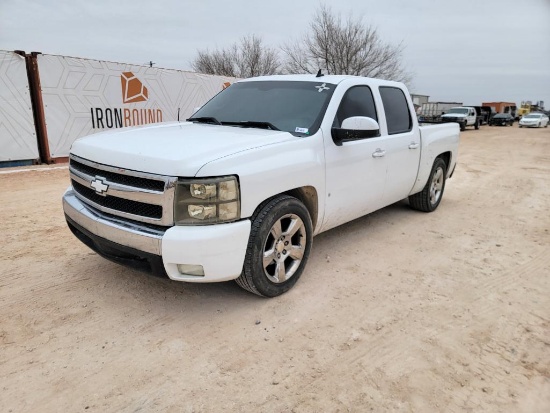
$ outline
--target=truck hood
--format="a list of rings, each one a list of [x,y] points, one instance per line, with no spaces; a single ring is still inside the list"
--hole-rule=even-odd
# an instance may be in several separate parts
[[[95,134],[76,140],[72,145],[71,154],[99,163],[120,168],[144,172],[171,176],[192,177],[207,163],[233,154],[298,138],[287,132],[248,128],[189,123],[171,122],[142,127],[122,129]]]
[[[443,118],[449,117],[456,118],[464,118],[467,116],[464,114],[453,113],[449,113],[441,116]]]

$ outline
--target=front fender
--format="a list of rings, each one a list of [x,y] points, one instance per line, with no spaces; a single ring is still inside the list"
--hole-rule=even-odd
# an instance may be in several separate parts
[[[226,175],[237,175],[239,180],[241,197],[241,218],[251,217],[256,208],[264,201],[274,196],[297,188],[312,187],[317,191],[319,201],[317,219],[322,220],[324,213],[324,202],[320,201],[325,197],[325,162],[322,135],[320,131],[316,135],[305,137],[297,137],[289,141],[264,146],[237,153],[211,162],[203,166],[195,176],[200,177],[206,177]]]

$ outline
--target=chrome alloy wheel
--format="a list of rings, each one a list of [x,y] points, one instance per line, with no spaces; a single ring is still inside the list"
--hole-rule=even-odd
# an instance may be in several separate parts
[[[264,273],[271,282],[278,284],[286,281],[293,276],[300,266],[303,258],[306,245],[308,241],[306,235],[306,229],[303,222],[299,216],[294,214],[287,214],[278,219],[273,225],[267,238],[264,246],[263,261]]]
[[[444,172],[442,167],[438,167],[433,175],[430,187],[430,203],[433,205],[437,204],[441,196],[444,182]]]

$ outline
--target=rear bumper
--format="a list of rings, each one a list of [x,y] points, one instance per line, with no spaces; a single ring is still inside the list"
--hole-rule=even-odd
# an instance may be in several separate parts
[[[193,282],[219,282],[237,278],[241,274],[247,247],[251,224],[249,219],[232,223],[203,226],[177,226],[159,229],[133,223],[110,216],[91,209],[78,199],[70,188],[63,196],[63,206],[67,222],[73,234],[94,251],[112,261],[158,275],[166,275],[173,280]],[[178,269],[178,264],[201,265],[204,270],[204,276],[182,274]]]

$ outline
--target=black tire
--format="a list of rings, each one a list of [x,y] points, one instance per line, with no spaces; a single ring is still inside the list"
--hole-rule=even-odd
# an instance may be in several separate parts
[[[464,122],[465,123],[460,123],[460,131],[465,131],[466,127],[466,123]]]
[[[260,206],[253,216],[250,235],[242,273],[236,280],[237,284],[244,289],[258,295],[268,297],[276,297],[286,292],[296,284],[305,267],[310,253],[312,241],[312,224],[308,209],[297,199],[286,195],[282,195],[267,201]],[[271,257],[265,254],[272,251]]]
[[[422,191],[408,197],[411,208],[424,212],[432,212],[436,210],[442,199],[445,187],[447,166],[442,158],[436,158],[427,182]]]
[[[478,120],[477,119],[474,125],[475,130],[478,130],[480,128],[480,124]]]

